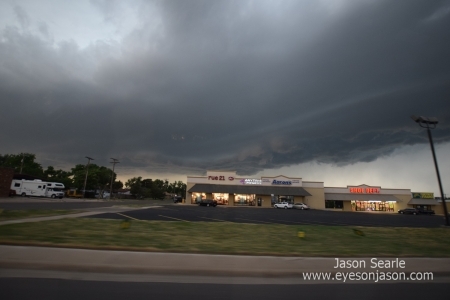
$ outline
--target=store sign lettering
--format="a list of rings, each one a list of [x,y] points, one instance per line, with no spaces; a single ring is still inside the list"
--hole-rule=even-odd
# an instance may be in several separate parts
[[[234,177],[232,176],[227,176],[229,177],[223,176],[208,176],[208,180],[214,180],[225,181],[227,177],[229,181],[233,181],[234,179]]]
[[[275,178],[272,182],[273,185],[292,185],[292,182],[291,181],[287,181],[275,180]]]
[[[356,187],[351,187],[350,189],[349,187],[350,193],[368,194],[379,194],[380,192],[380,188],[366,187],[368,188]]]
[[[219,180],[223,181],[225,180],[225,176],[208,176],[208,180]]]
[[[262,183],[260,179],[242,179],[239,181],[243,184],[256,184],[260,185]]]
[[[413,198],[432,199],[434,199],[434,193],[413,193]]]

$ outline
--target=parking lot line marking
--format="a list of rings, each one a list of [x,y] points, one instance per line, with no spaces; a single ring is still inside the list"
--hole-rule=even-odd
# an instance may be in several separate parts
[[[140,220],[126,215],[119,213],[115,213],[117,214],[125,217],[128,218],[135,220],[140,221]]]
[[[198,217],[201,218],[212,220],[223,222],[229,222],[229,221],[217,219],[210,218],[204,217]]]
[[[278,223],[268,222],[255,220],[240,218],[234,218],[237,219],[249,221],[256,222],[258,222],[272,224],[280,224]]]
[[[162,215],[158,215],[161,217],[172,219],[186,222],[191,222],[186,220],[180,219],[175,218]]]

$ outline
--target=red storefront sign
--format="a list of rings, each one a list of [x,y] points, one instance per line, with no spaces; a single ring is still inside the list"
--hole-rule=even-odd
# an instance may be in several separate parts
[[[372,187],[350,187],[349,189],[350,193],[368,194],[379,194],[380,192],[380,188]]]

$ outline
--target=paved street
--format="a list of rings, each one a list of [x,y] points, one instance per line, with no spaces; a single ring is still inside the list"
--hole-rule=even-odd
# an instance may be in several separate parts
[[[187,284],[180,283],[138,282],[121,282],[48,279],[22,278],[0,278],[0,288],[3,299],[7,300],[12,299],[16,300],[35,299],[58,300],[63,299],[70,300],[131,299],[135,300],[162,299],[188,300],[211,299],[236,300],[246,299],[281,299],[285,300],[312,299],[335,299],[339,300],[358,299],[394,300],[403,299],[413,300],[436,299],[448,299],[448,283],[433,283],[411,284],[404,283],[392,284],[318,284],[304,285],[236,284],[232,278],[225,284],[204,284],[200,282]]]

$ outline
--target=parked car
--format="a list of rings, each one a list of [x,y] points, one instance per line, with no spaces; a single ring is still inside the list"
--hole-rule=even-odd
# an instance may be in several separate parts
[[[274,208],[279,208],[290,209],[294,206],[292,204],[285,202],[282,202],[274,204]]]
[[[12,197],[16,196],[16,191],[12,189],[10,189],[9,193],[9,197]]]
[[[210,199],[204,199],[199,202],[199,206],[211,206],[216,207],[217,205],[217,201]]]
[[[398,210],[398,213],[401,214],[410,214],[417,215],[421,212],[418,209],[414,208],[406,208],[404,209]]]
[[[305,204],[303,203],[295,203],[293,206],[294,209],[307,210],[310,208]]]
[[[110,193],[108,192],[103,192],[103,196],[101,197],[100,193],[95,193],[95,198],[99,198],[106,199],[110,197]]]
[[[182,197],[180,196],[174,196],[173,198],[173,202],[176,203],[180,202],[181,204],[182,200]]]

